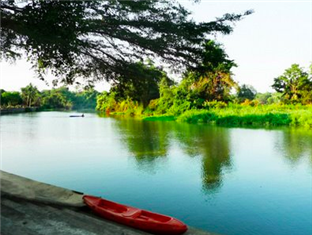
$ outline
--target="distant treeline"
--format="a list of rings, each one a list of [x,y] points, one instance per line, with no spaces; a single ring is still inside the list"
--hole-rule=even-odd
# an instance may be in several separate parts
[[[99,93],[93,89],[88,89],[81,91],[74,92],[70,91],[67,87],[54,88],[50,90],[44,90],[40,92],[35,85],[30,84],[23,88],[22,87],[20,92],[16,91],[6,91],[2,89],[0,90],[1,96],[1,108],[33,107],[37,107],[40,109],[95,109],[96,105],[96,98]]]

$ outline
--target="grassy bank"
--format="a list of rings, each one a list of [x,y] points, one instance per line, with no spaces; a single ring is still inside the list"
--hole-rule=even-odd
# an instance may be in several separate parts
[[[253,107],[251,106],[238,105],[233,104],[224,108],[200,109],[196,109],[188,110],[176,117],[164,115],[162,116],[155,116],[141,117],[145,120],[155,121],[156,120],[176,120],[180,122],[197,123],[210,123],[225,126],[259,126],[267,127],[282,126],[297,126],[309,128],[312,128],[312,106],[292,105],[261,105]]]
[[[152,100],[148,106],[144,108],[139,102],[128,99],[117,102],[114,96],[106,94],[97,99],[97,111],[104,112],[116,115],[135,116],[133,117],[141,118],[146,121],[175,121],[193,123],[208,123],[225,126],[233,126],[237,127],[242,126],[268,127],[283,126],[295,126],[308,128],[312,128],[312,105],[290,104],[275,103],[273,104],[260,104],[256,102],[245,102],[241,104],[220,102],[216,101],[206,102],[200,105],[190,100],[166,100],[160,99]]]

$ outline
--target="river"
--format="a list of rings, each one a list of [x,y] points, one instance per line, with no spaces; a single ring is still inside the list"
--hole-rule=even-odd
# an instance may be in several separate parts
[[[286,128],[280,129],[258,129],[217,127],[204,124],[192,124],[172,122],[150,122],[127,118],[101,117],[94,113],[86,113],[84,118],[69,118],[70,112],[36,112],[1,116],[1,169],[16,174],[40,181],[102,197],[122,203],[173,216],[194,227],[222,234],[257,235],[267,234],[274,235],[305,235],[312,234],[312,131]]]

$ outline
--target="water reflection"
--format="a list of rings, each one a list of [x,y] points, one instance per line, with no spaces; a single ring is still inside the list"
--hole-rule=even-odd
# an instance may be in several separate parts
[[[155,165],[158,161],[159,158],[163,158],[167,156],[169,145],[168,129],[165,125],[167,123],[162,123],[155,125],[151,122],[143,122],[139,120],[130,119],[124,118],[116,119],[115,125],[121,137],[122,144],[126,145],[128,151],[132,153],[135,158],[139,168],[151,173],[155,173],[157,167]]]
[[[282,152],[284,156],[291,164],[296,165],[302,159],[307,156],[312,167],[312,132],[311,130],[301,129],[286,129],[282,131],[282,134],[279,139],[278,137],[276,145],[278,150]]]
[[[204,191],[214,191],[222,185],[222,174],[224,167],[231,168],[229,130],[224,128],[195,125],[184,124],[172,122],[158,122],[136,121],[132,119],[125,119],[119,118],[115,124],[120,133],[121,139],[128,149],[134,156],[141,168],[153,172],[151,169],[155,170],[158,158],[166,157],[171,143],[177,141],[183,151],[186,155],[191,157],[198,156],[202,157],[202,184]]]
[[[198,155],[202,156],[202,182],[204,191],[214,191],[219,188],[222,184],[222,174],[224,167],[229,168],[231,167],[230,149],[230,144],[229,133],[228,129],[216,127],[210,127],[206,125],[196,125],[182,124],[176,126],[176,137],[179,141],[184,152],[189,155],[192,156]]]

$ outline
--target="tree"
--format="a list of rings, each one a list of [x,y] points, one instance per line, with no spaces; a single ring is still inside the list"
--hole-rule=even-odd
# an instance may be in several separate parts
[[[0,98],[1,96],[0,101],[1,106],[5,103],[2,103],[6,100],[3,99],[3,93],[6,92],[4,89],[0,89]]]
[[[34,86],[30,83],[29,85],[23,88],[21,88],[21,96],[23,100],[26,105],[26,106],[31,107],[36,102],[36,98],[39,98],[39,92],[36,86]]]
[[[309,78],[309,73],[307,72],[297,64],[293,64],[290,68],[286,69],[284,73],[280,76],[274,79],[274,83],[272,86],[277,92],[282,93],[282,97],[285,102],[295,103],[299,102],[306,103],[312,103],[312,82],[311,73]]]
[[[241,103],[245,101],[246,99],[251,100],[255,99],[255,98],[257,94],[257,90],[256,92],[255,88],[250,85],[243,84],[242,86],[238,88],[237,96],[239,103]]]
[[[72,100],[73,105],[73,109],[94,109],[96,108],[97,98],[98,94],[99,96],[99,92],[98,92],[92,88],[88,88],[90,89],[86,89],[80,92],[76,92],[75,94],[75,98],[76,99]]]
[[[263,93],[257,93],[255,98],[256,98],[257,101],[261,104],[268,104],[270,99],[272,99],[272,95],[274,95],[270,92],[267,92]]]
[[[56,89],[54,89],[50,91],[44,91],[42,96],[42,108],[47,109],[69,109],[73,106],[72,105],[71,101],[67,100],[66,96],[60,91]]]
[[[202,50],[200,54],[200,61],[202,62],[193,69],[198,73],[199,77],[208,73],[222,71],[220,72],[228,73],[230,72],[232,68],[237,66],[234,62],[234,61],[229,59],[228,56],[222,46],[222,45],[212,40],[208,40],[202,45]]]
[[[199,98],[205,100],[229,101],[231,89],[237,85],[235,81],[232,78],[231,73],[231,69],[237,65],[233,61],[228,59],[228,56],[225,52],[221,45],[211,40],[209,40],[204,44],[204,48],[200,55],[202,63],[198,65],[193,69],[189,70],[186,74],[184,78],[184,84]]]
[[[22,105],[22,99],[19,92],[15,92],[3,91],[5,92],[1,92],[1,107],[2,105],[4,106],[8,105],[9,106],[13,106]]]
[[[21,2],[17,0],[2,0],[1,5],[1,56],[6,59],[14,59],[24,54],[34,65],[41,79],[44,79],[44,73],[47,68],[63,82],[73,84],[77,77],[83,77],[90,83],[90,78],[110,80],[119,77],[127,77],[131,64],[146,57],[157,57],[162,61],[172,65],[176,71],[181,71],[181,67],[192,68],[201,63],[201,44],[207,40],[209,35],[217,33],[228,34],[233,30],[232,24],[253,12],[247,11],[241,14],[227,14],[210,22],[196,23],[190,19],[190,13],[176,1],[166,0],[125,1],[121,0],[87,1],[63,1],[59,0],[51,1],[30,0]]]
[[[272,92],[266,92],[264,93],[257,93],[256,97],[255,97],[257,101],[261,104],[270,104],[279,103],[281,99],[281,93],[276,92],[270,93]]]
[[[129,65],[129,72],[127,77],[119,77],[111,89],[111,92],[116,92],[116,96],[119,98],[125,99],[128,97],[143,104],[144,108],[148,105],[149,101],[153,99],[159,98],[159,84],[162,79],[165,79],[169,83],[173,82],[168,78],[166,73],[162,69],[161,67],[156,67],[150,59],[147,63],[140,62]]]

